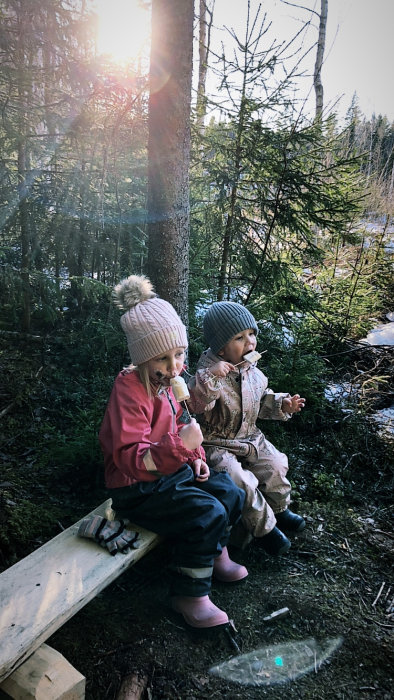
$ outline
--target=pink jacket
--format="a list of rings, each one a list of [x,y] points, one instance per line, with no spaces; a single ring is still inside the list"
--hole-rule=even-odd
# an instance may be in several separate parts
[[[127,486],[143,481],[154,481],[165,475],[174,473],[185,463],[191,464],[200,457],[198,450],[191,451],[185,448],[179,434],[179,430],[184,424],[181,420],[183,409],[176,401],[170,388],[162,390],[150,399],[136,371],[122,370],[115,380],[99,435],[100,444],[104,455],[105,479],[107,488],[115,488]],[[200,448],[204,459],[204,451]]]

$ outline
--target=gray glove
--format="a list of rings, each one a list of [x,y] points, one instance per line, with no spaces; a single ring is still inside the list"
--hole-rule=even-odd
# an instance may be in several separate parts
[[[111,555],[115,555],[119,551],[124,553],[131,548],[138,548],[140,544],[137,540],[140,533],[127,529],[124,520],[118,520],[111,521],[98,515],[94,515],[86,518],[81,522],[78,531],[79,536],[93,539],[99,543],[101,547],[107,548]]]

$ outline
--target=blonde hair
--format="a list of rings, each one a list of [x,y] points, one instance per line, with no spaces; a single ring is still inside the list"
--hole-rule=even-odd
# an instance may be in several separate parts
[[[153,398],[151,382],[149,375],[148,361],[142,363],[135,368],[138,372],[141,381],[147,392],[149,398]]]
[[[131,364],[124,368],[124,372],[137,372],[142,384],[143,384],[150,399],[152,399],[154,393],[157,393],[157,389],[152,388],[152,382],[149,375],[149,369],[148,365],[150,360],[145,361],[147,362],[143,362],[139,365],[135,365]]]
[[[138,366],[133,364],[128,365],[128,366],[123,368],[123,372],[128,374],[129,373],[137,371],[141,382],[145,388],[147,392],[149,398],[153,397],[151,381],[149,376],[148,361]]]

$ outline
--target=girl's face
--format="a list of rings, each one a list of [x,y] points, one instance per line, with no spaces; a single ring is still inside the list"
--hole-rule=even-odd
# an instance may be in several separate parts
[[[230,340],[217,354],[225,361],[233,364],[237,364],[241,362],[245,354],[255,350],[257,342],[255,331],[252,329],[247,329],[233,336]]]
[[[154,384],[160,383],[166,386],[170,386],[170,379],[179,375],[183,368],[184,363],[185,347],[178,347],[167,351],[161,355],[152,359],[147,362],[149,378]]]

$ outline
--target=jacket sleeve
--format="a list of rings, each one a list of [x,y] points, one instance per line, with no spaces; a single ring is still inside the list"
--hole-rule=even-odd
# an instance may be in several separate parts
[[[174,473],[185,463],[195,459],[195,451],[186,450],[178,432],[167,432],[161,436],[159,440],[153,441],[151,435],[152,431],[153,403],[146,400],[141,400],[139,396],[131,397],[126,382],[117,382],[114,386],[107,409],[105,420],[100,435],[100,440],[105,456],[110,456],[114,464],[122,473],[136,481],[142,481],[153,480],[163,475]]]
[[[192,464],[193,460],[202,459],[206,462],[206,456],[204,448],[203,449],[202,445],[196,449],[189,452],[191,456],[191,462],[190,459],[187,463]],[[184,422],[182,419],[184,415],[184,410],[181,405],[177,413],[177,420],[178,430],[185,426],[190,421]]]
[[[188,399],[187,403],[193,413],[200,414],[213,409],[216,401],[221,394],[223,379],[213,375],[208,368],[197,369],[194,376],[191,377],[188,382],[188,387],[190,395],[190,399]]]
[[[282,409],[282,402],[283,398],[291,397],[289,393],[274,393],[271,389],[267,388],[265,391],[260,403],[260,408],[258,418],[262,419],[287,421],[291,418],[291,414],[285,413]]]

